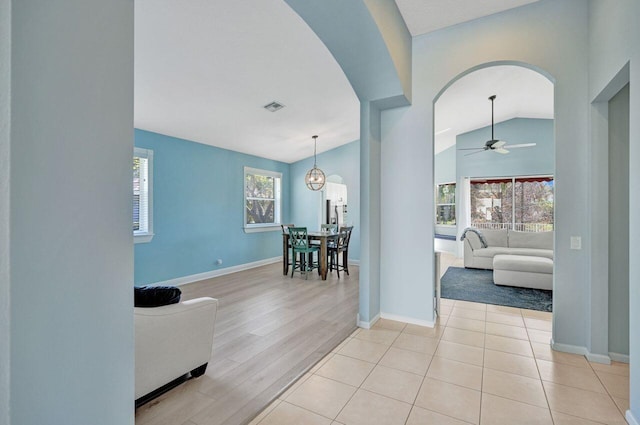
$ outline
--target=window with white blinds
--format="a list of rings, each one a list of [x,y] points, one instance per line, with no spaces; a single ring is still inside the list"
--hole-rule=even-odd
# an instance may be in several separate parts
[[[153,238],[152,187],[153,151],[148,149],[134,148],[133,167],[133,234],[135,243],[148,242]]]
[[[282,173],[245,167],[244,170],[244,197],[245,203],[244,224],[245,232],[263,231],[267,231],[275,229],[280,229],[281,215],[281,189]]]

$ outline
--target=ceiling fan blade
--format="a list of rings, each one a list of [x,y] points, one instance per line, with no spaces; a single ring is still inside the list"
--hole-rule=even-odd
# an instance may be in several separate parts
[[[492,149],[496,152],[502,154],[508,154],[509,152],[508,150],[501,147],[500,148]]]
[[[484,151],[484,149],[480,150],[477,150],[479,151],[469,153],[464,155],[464,156],[468,156],[476,154]]]
[[[485,148],[459,148],[456,150],[485,150]]]
[[[506,148],[520,148],[531,147],[536,146],[536,143],[525,143],[523,144],[519,144],[509,145],[503,146]]]
[[[505,141],[499,140],[497,141],[491,145],[492,150],[493,149],[497,149],[503,147],[506,143]]]

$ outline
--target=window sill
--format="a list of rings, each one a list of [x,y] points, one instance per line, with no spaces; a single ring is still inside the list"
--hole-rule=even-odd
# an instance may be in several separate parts
[[[134,244],[143,243],[149,243],[153,239],[154,235],[153,233],[146,233],[142,234],[134,234]]]
[[[244,227],[244,232],[247,233],[270,232],[273,231],[279,231],[282,229],[280,224],[275,224],[273,225],[266,225],[258,226]]]

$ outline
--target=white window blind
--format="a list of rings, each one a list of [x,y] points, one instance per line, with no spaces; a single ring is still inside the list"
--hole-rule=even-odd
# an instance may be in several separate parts
[[[438,184],[436,190],[436,225],[448,225],[455,226],[456,222],[456,213],[455,208],[456,204],[455,197],[456,183],[448,183],[444,184]]]
[[[133,160],[133,232],[135,242],[149,242],[153,236],[152,203],[152,177],[153,151],[147,149],[135,148]]]
[[[275,226],[279,226],[281,222],[281,187],[282,173],[245,167],[244,170],[244,226],[246,231],[261,229],[265,229],[269,230]]]

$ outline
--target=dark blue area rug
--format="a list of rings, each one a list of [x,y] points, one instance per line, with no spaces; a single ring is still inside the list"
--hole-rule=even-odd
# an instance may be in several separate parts
[[[454,267],[449,267],[441,279],[441,297],[451,299],[477,302],[550,312],[552,311],[552,291],[548,290],[503,286],[495,285],[493,281],[493,270],[470,269]]]

